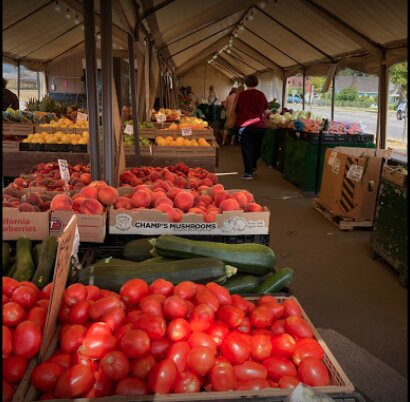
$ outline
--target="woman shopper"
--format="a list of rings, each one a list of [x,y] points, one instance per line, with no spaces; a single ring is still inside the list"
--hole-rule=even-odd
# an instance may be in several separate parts
[[[234,134],[236,119],[236,115],[235,110],[237,101],[238,93],[238,88],[233,87],[230,92],[228,96],[224,102],[224,106],[226,111],[226,120],[223,134],[223,138],[222,145],[226,145],[226,140],[229,135],[231,141],[231,145],[233,145],[234,138]]]
[[[255,89],[259,82],[255,75],[249,75],[245,80],[246,89],[239,94],[236,109],[237,118],[236,125],[239,129],[238,134],[238,141],[241,146],[242,155],[244,167],[244,173],[241,179],[248,180],[253,180],[253,174],[257,168],[257,162],[260,157],[262,141],[267,128],[266,117],[269,114],[268,103],[264,94],[260,91]]]

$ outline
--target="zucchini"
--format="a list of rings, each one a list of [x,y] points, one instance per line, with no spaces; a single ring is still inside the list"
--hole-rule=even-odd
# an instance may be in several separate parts
[[[284,288],[289,285],[292,281],[294,276],[294,271],[290,268],[282,268],[273,273],[269,274],[260,285],[257,290],[258,295],[259,294],[273,293],[280,292]]]
[[[9,244],[5,242],[3,242],[2,245],[2,264],[3,262],[2,271],[3,273],[7,272],[7,269],[10,264],[10,260],[11,248]]]
[[[34,273],[35,269],[31,253],[31,241],[24,237],[22,237],[17,240],[16,251],[16,271],[12,277],[18,281],[30,281]]]
[[[265,245],[249,243],[239,244],[230,244],[211,242],[191,240],[172,235],[162,235],[156,240],[155,245],[157,253],[161,256],[170,258],[214,257],[223,261],[227,264],[234,266],[241,272],[248,273],[261,276],[273,271],[276,259],[273,250]]]
[[[122,257],[126,260],[138,262],[144,261],[152,258],[152,254],[154,250],[153,244],[150,240],[146,239],[137,239],[127,243],[124,247],[122,253]]]
[[[40,251],[41,247],[41,243],[40,243],[33,247],[33,261],[36,267],[38,266],[39,260]]]
[[[224,286],[224,287],[228,289],[231,294],[236,294],[234,293],[240,294],[255,293],[258,287],[262,281],[261,277],[256,276],[252,275],[248,275],[238,274],[233,277],[228,279]]]
[[[114,259],[109,260],[104,264],[101,263],[89,266],[80,271],[78,282],[88,285],[89,284],[118,292],[123,284],[129,280],[137,278],[145,280],[149,284],[157,279],[162,278],[171,282],[177,284],[183,281],[191,281],[199,283],[207,283],[212,281],[223,284],[228,277],[237,272],[234,267],[226,266],[222,261],[215,258],[197,258],[193,259],[168,261],[167,263],[135,263],[127,262],[129,264],[119,263]]]
[[[16,262],[14,262],[10,267],[7,273],[7,276],[11,278],[13,277],[16,271]]]
[[[57,249],[57,237],[50,236],[42,241],[38,256],[38,261],[37,268],[33,277],[32,282],[41,289],[50,282],[51,275],[54,267]],[[33,252],[34,255],[34,249]]]

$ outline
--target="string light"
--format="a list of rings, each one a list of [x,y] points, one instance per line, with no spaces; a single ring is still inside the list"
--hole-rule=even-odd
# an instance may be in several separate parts
[[[85,29],[83,24],[82,26],[81,24],[81,29],[84,30]]]
[[[238,29],[240,30],[238,31],[243,31],[244,30],[244,26],[243,25],[239,25]]]
[[[260,8],[264,9],[266,6],[266,2],[265,1],[261,1],[259,4]]]
[[[80,21],[78,15],[76,14],[74,22],[76,25],[79,25]]]
[[[70,11],[67,7],[67,11],[65,16],[68,20],[69,19],[71,18]]]
[[[59,12],[61,10],[58,0],[56,0],[55,5],[54,7],[55,11]]]

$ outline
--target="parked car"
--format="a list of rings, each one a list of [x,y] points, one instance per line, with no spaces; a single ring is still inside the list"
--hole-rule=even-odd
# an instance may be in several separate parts
[[[292,95],[288,96],[287,101],[289,103],[302,103],[302,100],[300,96],[296,94],[297,95]]]
[[[407,117],[407,102],[402,102],[398,107],[396,113],[397,118],[398,120],[402,120],[402,119]]]

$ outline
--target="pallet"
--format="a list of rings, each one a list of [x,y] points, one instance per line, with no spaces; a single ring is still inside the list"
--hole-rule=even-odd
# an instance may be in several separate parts
[[[374,223],[368,220],[360,221],[355,221],[352,219],[342,217],[334,215],[323,206],[319,202],[318,198],[314,198],[313,203],[314,207],[319,213],[336,226],[342,231],[352,231],[355,229],[371,229]]]

